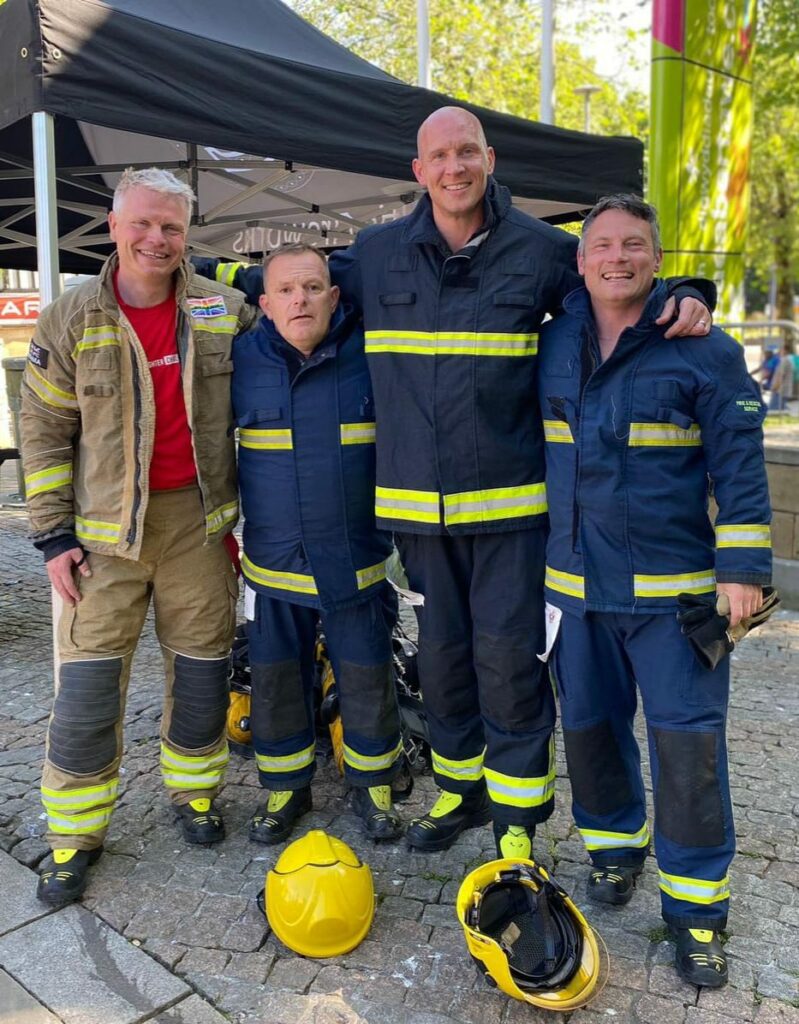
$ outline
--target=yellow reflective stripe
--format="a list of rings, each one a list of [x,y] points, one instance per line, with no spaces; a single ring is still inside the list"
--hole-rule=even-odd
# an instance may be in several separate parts
[[[693,446],[703,446],[699,424],[693,424],[686,429],[667,423],[644,423],[632,422],[629,429],[628,446],[672,446],[676,447]]]
[[[217,532],[231,521],[235,521],[238,517],[239,506],[237,501],[235,501],[224,505],[214,510],[206,516],[206,528],[208,533],[213,533]]]
[[[376,426],[375,422],[362,422],[360,423],[342,423],[340,428],[341,444],[346,445],[375,443],[376,435]]]
[[[221,263],[217,265],[215,272],[215,277],[217,281],[232,287],[237,271],[246,265],[241,262],[235,262],[231,263]]]
[[[543,420],[545,440],[554,443],[574,443],[574,441],[569,424],[563,421],[546,419]]]
[[[78,410],[78,405],[76,393],[62,390],[51,383],[29,362],[26,364],[28,385],[42,401],[56,408]]]
[[[238,318],[234,315],[220,315],[213,317],[192,317],[192,327],[193,331],[210,333],[215,334],[224,334],[237,333],[238,323]]]
[[[444,516],[446,525],[485,522],[542,514],[548,510],[544,482],[513,487],[498,488],[444,495]]]
[[[564,594],[582,599],[585,597],[585,590],[584,577],[582,576],[557,570],[547,565],[545,572],[545,585],[551,589]]]
[[[24,476],[26,496],[29,498],[41,493],[47,492],[72,483],[73,475],[72,463],[68,462]]]
[[[267,429],[262,429],[240,428],[239,433],[239,442],[242,447],[263,450],[290,450],[294,447],[291,428]]]
[[[721,901],[729,898],[730,892],[728,875],[718,881],[705,880],[667,874],[660,869],[659,874],[659,885],[662,891],[677,899],[698,904],[706,905]]]
[[[717,525],[715,529],[716,535],[716,545],[718,549],[723,548],[754,547],[771,548],[771,538],[769,525],[751,524],[741,524],[737,525]]]
[[[434,332],[381,330],[366,332],[366,353],[388,353],[413,354],[432,356],[444,355],[487,356],[535,356],[538,349],[538,333],[515,334],[488,332]]]
[[[697,594],[715,591],[715,577],[713,568],[700,572],[669,575],[656,575],[634,574],[634,596],[638,598],[645,598],[674,597],[683,592]]]
[[[372,566],[356,571],[357,583],[359,589],[364,589],[386,578],[386,562],[385,560]]]
[[[94,521],[75,516],[75,533],[78,538],[84,540],[92,540],[107,543],[117,543],[120,537],[121,525],[100,521]]]
[[[484,771],[486,784],[490,799],[495,803],[522,808],[541,806],[553,798],[555,787],[555,778],[554,747],[550,742],[549,763],[548,772],[546,776],[521,778],[507,775],[486,767]]]
[[[446,777],[461,781],[478,782],[483,776],[483,764],[485,751],[473,758],[457,760],[446,758],[439,754],[435,750],[431,750],[432,767],[435,772]]]
[[[256,764],[260,771],[275,773],[287,773],[303,769],[313,764],[315,756],[315,743],[300,751],[289,755],[267,755],[256,752]]]
[[[222,780],[229,758],[229,751],[227,744],[214,754],[194,756],[180,755],[161,743],[160,765],[163,781],[168,788],[181,789],[204,789],[217,787]]]
[[[120,330],[118,326],[111,324],[85,328],[81,340],[77,342],[72,351],[72,357],[76,358],[81,351],[111,346],[118,347],[120,343]]]
[[[345,763],[356,770],[365,771],[379,771],[389,769],[395,762],[403,749],[401,740],[392,750],[380,755],[362,755],[344,743],[344,757]]]
[[[417,522],[438,524],[441,520],[440,511],[440,495],[436,492],[420,491],[376,486],[375,514],[377,518],[399,519]]]
[[[54,811],[48,811],[47,817],[49,830],[58,834],[90,834],[108,826],[113,808],[107,807],[83,814],[73,815],[64,815]]]
[[[650,843],[650,836],[646,822],[636,833],[629,833],[611,832],[579,828],[580,832],[587,850],[591,851],[621,848],[644,848]]]
[[[114,779],[107,783],[89,787],[64,791],[53,790],[42,786],[41,791],[42,803],[47,810],[60,811],[72,810],[115,802],[118,789],[118,780]]]
[[[263,568],[254,564],[245,553],[241,559],[243,574],[253,582],[277,589],[314,595],[318,593],[314,579],[312,575],[299,574]]]

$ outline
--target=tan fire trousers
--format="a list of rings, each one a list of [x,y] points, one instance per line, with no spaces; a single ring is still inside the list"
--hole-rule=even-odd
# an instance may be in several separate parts
[[[52,848],[92,849],[102,844],[116,800],[123,739],[122,725],[133,654],[152,599],[156,634],[161,645],[165,672],[165,689],[161,728],[161,771],[171,801],[179,806],[199,797],[213,797],[221,782],[228,757],[225,727],[228,700],[227,659],[235,628],[237,581],[228,555],[222,543],[205,544],[205,521],[198,487],[150,493],[140,559],[134,560],[89,553],[90,577],[78,576],[81,599],[75,606],[65,604],[56,631],[61,661],[49,726],[41,795],[48,817],[47,839]]]

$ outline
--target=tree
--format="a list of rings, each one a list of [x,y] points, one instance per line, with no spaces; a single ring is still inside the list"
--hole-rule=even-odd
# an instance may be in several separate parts
[[[795,0],[760,0],[754,67],[754,121],[751,177],[752,193],[747,262],[754,285],[768,292],[771,267],[775,268],[777,287],[777,317],[793,320],[794,295],[799,283],[799,221],[796,213],[799,202],[799,104],[797,100],[796,83],[799,78],[799,20],[796,15]]]

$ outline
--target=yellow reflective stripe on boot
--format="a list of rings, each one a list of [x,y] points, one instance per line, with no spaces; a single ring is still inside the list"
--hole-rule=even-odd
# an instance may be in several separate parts
[[[377,518],[399,519],[413,522],[439,524],[441,520],[440,509],[440,495],[436,492],[422,491],[376,486],[375,514]]]
[[[543,419],[545,440],[554,443],[574,443],[574,441],[570,427],[568,423],[558,420]]]
[[[72,462],[68,462],[24,476],[26,498],[56,489],[62,486],[71,484],[73,479],[73,469]]]
[[[375,422],[360,422],[356,423],[342,423],[340,426],[340,436],[342,445],[366,444],[375,443],[376,437],[376,426]]]
[[[57,409],[65,409],[77,411],[79,407],[76,394],[62,390],[47,380],[31,363],[26,362],[26,382],[33,392],[46,404]]]
[[[231,522],[235,522],[238,518],[239,508],[238,501],[234,501],[221,506],[214,510],[206,516],[206,530],[209,535],[217,532]]]
[[[252,581],[261,585],[281,590],[312,595],[317,595],[317,588],[313,576],[304,574],[291,573],[259,567],[252,562],[245,553],[241,557],[242,570],[245,576]]]
[[[88,327],[84,329],[81,340],[77,342],[72,351],[72,357],[75,358],[83,351],[106,347],[120,347],[120,328],[112,323],[95,327]]]
[[[287,755],[267,755],[256,752],[255,758],[258,769],[263,772],[274,773],[287,773],[297,771],[308,767],[313,764],[315,757],[315,742],[311,745],[295,753]]]
[[[385,560],[372,566],[362,569],[356,571],[357,584],[359,589],[362,590],[386,578],[386,562]]]
[[[771,548],[771,537],[769,524],[741,524],[739,525],[719,525],[715,527],[717,549],[726,548],[745,548],[754,547]]]
[[[555,769],[552,763],[547,776],[522,778],[510,776],[485,767],[484,772],[489,797],[493,802],[504,805],[524,808],[541,806],[553,798],[555,785]]]
[[[628,446],[639,447],[689,447],[703,446],[699,424],[691,424],[689,428],[683,428],[667,423],[651,423],[631,422],[628,438]]]
[[[639,598],[672,598],[683,592],[697,594],[712,592],[715,590],[715,577],[713,568],[704,571],[691,573],[654,575],[634,574],[634,597]]]
[[[431,750],[432,766],[434,772],[446,777],[465,782],[479,782],[483,776],[483,765],[485,750],[475,757],[467,759],[456,760],[443,757],[434,750]]]
[[[545,586],[561,593],[581,599],[585,598],[585,585],[583,576],[556,570],[547,564],[545,572]]]
[[[611,832],[580,828],[579,831],[583,839],[586,849],[590,851],[607,850],[618,848],[644,848],[650,843],[650,836],[646,822],[636,833]]]
[[[112,523],[86,519],[75,515],[75,532],[78,539],[113,544],[120,540],[121,525]]]
[[[401,740],[393,749],[382,755],[364,755],[357,752],[344,743],[344,757],[345,763],[354,769],[365,772],[374,772],[386,770],[394,764],[402,750]]]
[[[676,899],[698,904],[707,905],[727,899],[730,895],[729,880],[728,875],[718,881],[705,880],[667,874],[659,869],[659,886],[662,891]]]
[[[542,482],[512,487],[497,488],[443,495],[445,525],[479,523],[542,514],[547,511],[545,484]]]
[[[163,780],[168,789],[188,790],[193,789],[213,789],[221,784],[229,758],[229,751],[226,742],[222,750],[206,755],[190,756],[178,754],[162,743],[160,763]]]
[[[292,450],[293,446],[292,432],[290,428],[258,429],[252,428],[239,428],[239,443],[241,447],[258,450]]]
[[[513,334],[508,333],[452,332],[440,331],[436,332],[379,330],[365,332],[366,343],[365,349],[368,354],[387,353],[422,355],[426,356],[453,355],[491,357],[527,357],[536,355],[538,348],[538,334],[533,333]]]

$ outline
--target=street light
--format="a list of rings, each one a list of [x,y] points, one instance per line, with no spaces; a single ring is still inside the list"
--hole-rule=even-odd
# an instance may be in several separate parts
[[[582,95],[584,99],[584,130],[586,133],[590,132],[590,108],[592,95],[602,90],[599,85],[587,85],[578,86],[573,88],[573,92],[578,95]]]

